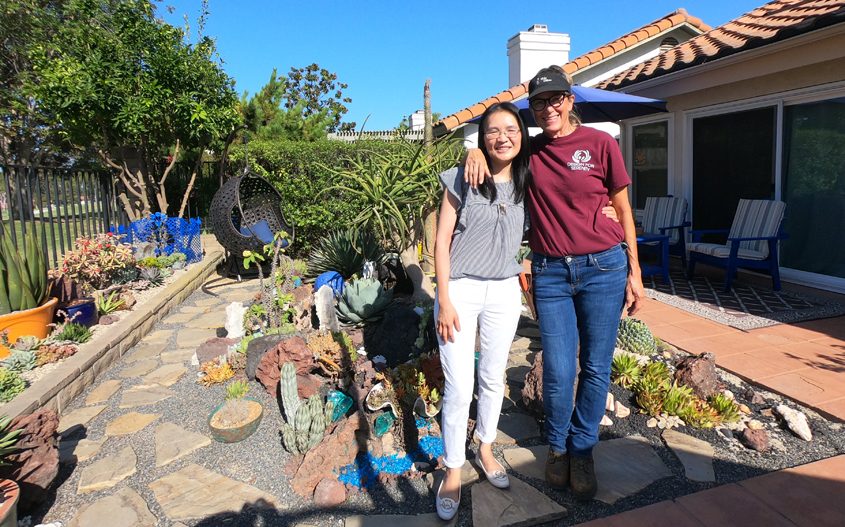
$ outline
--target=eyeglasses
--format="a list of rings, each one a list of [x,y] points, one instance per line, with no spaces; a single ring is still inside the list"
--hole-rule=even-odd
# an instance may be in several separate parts
[[[501,130],[495,128],[491,129],[485,130],[484,134],[485,138],[490,139],[496,139],[503,134],[510,139],[514,138],[520,134],[520,130],[517,128],[508,128]]]
[[[563,103],[564,99],[570,95],[568,92],[564,92],[564,93],[553,96],[547,99],[534,99],[529,102],[529,106],[530,106],[532,110],[537,112],[542,111],[548,106],[555,108],[559,107]]]

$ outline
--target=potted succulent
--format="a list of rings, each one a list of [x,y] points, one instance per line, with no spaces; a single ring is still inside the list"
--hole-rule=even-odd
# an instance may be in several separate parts
[[[18,485],[15,481],[8,479],[0,479],[0,527],[17,527],[17,505],[20,495],[20,489]],[[17,444],[23,429],[9,430],[11,423],[11,418],[3,415],[0,419],[0,465],[6,464],[6,457],[17,450]]]
[[[48,298],[47,277],[47,269],[42,249],[33,230],[28,231],[23,238],[23,250],[15,247],[9,234],[0,222],[0,332],[6,331],[9,342],[14,343],[19,337],[31,335],[41,339],[45,338],[58,301],[54,298]],[[0,343],[0,358],[6,357],[9,353],[8,348]]]
[[[263,406],[257,400],[245,397],[249,390],[248,381],[241,380],[230,383],[226,388],[226,400],[215,408],[211,413],[208,420],[208,424],[214,439],[220,442],[229,443],[237,442],[245,439],[254,433],[258,426],[263,415]]]
[[[51,270],[51,278],[50,295],[58,299],[58,306],[56,318],[60,322],[73,322],[88,327],[97,323],[98,319],[97,307],[95,298],[82,296],[81,289],[77,283],[67,275],[60,274],[56,277]]]

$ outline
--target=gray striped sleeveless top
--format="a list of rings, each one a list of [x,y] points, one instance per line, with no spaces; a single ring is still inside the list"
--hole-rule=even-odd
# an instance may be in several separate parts
[[[465,197],[453,235],[450,250],[450,278],[504,279],[518,275],[522,270],[522,266],[516,260],[523,235],[525,214],[524,203],[515,203],[513,195],[514,187],[512,182],[496,183],[497,195],[494,203],[464,182],[463,168],[458,167],[443,172],[439,176],[443,186],[460,202]]]

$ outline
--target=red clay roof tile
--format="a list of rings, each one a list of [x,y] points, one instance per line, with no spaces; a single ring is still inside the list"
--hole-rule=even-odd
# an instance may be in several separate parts
[[[713,60],[748,49],[772,43],[833,24],[845,22],[845,0],[775,0],[751,11],[721,26],[680,44],[641,64],[632,67],[600,83],[597,87],[614,89]]]

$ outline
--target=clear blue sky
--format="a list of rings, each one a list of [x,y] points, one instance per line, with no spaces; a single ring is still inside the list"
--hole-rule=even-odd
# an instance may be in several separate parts
[[[344,120],[361,124],[369,114],[366,130],[393,128],[403,117],[422,107],[423,84],[428,77],[432,80],[432,110],[446,116],[508,87],[507,39],[536,23],[547,24],[550,31],[570,34],[572,59],[682,7],[714,28],[766,2],[762,0],[594,0],[548,2],[491,0],[482,2],[427,0],[314,1],[306,2],[278,0],[209,0],[211,14],[204,33],[215,38],[226,72],[235,79],[238,92],[257,92],[267,81],[274,66],[280,73],[315,62],[338,75],[339,80],[348,84],[345,94],[353,99]],[[194,31],[201,0],[162,0],[160,13],[169,23],[182,26],[186,14]],[[163,6],[173,6],[174,14],[167,14]]]

